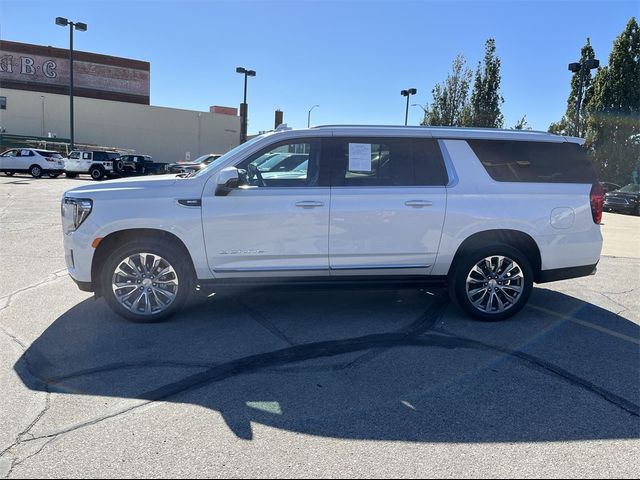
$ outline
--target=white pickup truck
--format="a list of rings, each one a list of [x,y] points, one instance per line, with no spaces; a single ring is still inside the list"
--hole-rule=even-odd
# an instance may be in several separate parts
[[[182,306],[196,285],[214,287],[229,284],[253,285],[262,283],[299,284],[435,285],[448,286],[454,301],[472,317],[489,321],[506,319],[524,307],[535,283],[592,275],[599,260],[602,243],[600,228],[603,198],[593,165],[580,145],[583,140],[530,131],[410,127],[326,126],[302,130],[283,130],[259,136],[227,153],[196,173],[119,180],[71,189],[61,199],[66,262],[71,276],[81,288],[103,297],[118,314],[135,321],[150,322],[167,318]]]

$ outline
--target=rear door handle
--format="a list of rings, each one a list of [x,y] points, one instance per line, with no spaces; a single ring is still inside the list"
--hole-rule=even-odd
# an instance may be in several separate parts
[[[411,207],[416,208],[420,208],[432,206],[434,204],[430,201],[420,200],[411,200],[405,202],[405,205]]]
[[[294,204],[298,207],[307,209],[320,207],[324,206],[324,202],[318,201],[301,201]]]

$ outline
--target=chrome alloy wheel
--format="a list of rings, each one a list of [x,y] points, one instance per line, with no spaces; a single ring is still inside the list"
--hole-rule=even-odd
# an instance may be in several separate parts
[[[524,272],[518,263],[506,256],[489,256],[476,263],[469,273],[466,280],[466,292],[468,300],[477,309],[486,313],[501,313],[513,307],[518,301],[524,290]]]
[[[179,286],[178,277],[174,268],[167,260],[158,255],[149,253],[139,253],[127,257],[120,262],[113,273],[112,282],[112,287],[115,297],[122,306],[134,313],[142,315],[151,315],[163,312],[172,304],[176,297]]]

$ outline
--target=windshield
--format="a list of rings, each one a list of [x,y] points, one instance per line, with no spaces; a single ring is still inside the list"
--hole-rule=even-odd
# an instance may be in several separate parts
[[[640,193],[640,184],[629,184],[619,189],[620,192],[631,193]]]
[[[196,172],[194,176],[200,176],[205,175],[210,172],[218,166],[222,164],[228,159],[233,156],[249,148],[254,144],[264,138],[264,135],[260,135],[244,143],[237,146],[212,162],[206,167]]]

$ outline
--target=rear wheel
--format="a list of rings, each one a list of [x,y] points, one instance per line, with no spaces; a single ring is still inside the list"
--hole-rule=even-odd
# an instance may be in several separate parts
[[[90,168],[89,173],[93,180],[101,180],[105,176],[105,172],[104,170],[101,166],[95,165]]]
[[[194,277],[188,260],[178,248],[171,244],[162,243],[156,239],[126,244],[116,249],[108,255],[101,273],[100,282],[103,294],[108,304],[115,312],[129,320],[142,323],[150,323],[166,320],[182,307],[189,296],[194,284]]]
[[[473,252],[464,254],[455,264],[449,279],[450,294],[459,306],[473,318],[483,321],[498,321],[506,319],[518,313],[526,304],[531,294],[533,287],[533,272],[530,262],[524,254],[516,249],[507,245],[494,245],[481,248]]]
[[[33,164],[29,169],[29,172],[33,178],[39,178],[42,176],[43,172],[42,168],[38,165]]]

